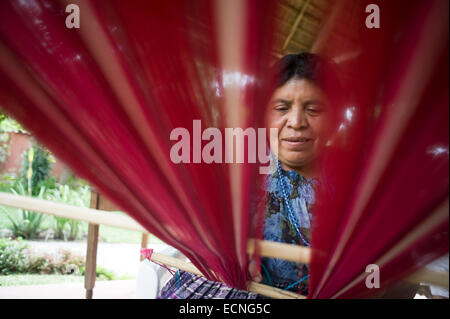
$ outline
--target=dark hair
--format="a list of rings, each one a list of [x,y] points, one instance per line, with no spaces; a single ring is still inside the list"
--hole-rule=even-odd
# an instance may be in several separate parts
[[[305,53],[287,55],[277,61],[273,67],[274,84],[276,88],[283,86],[287,82],[292,79],[306,79],[312,81],[323,90],[327,94],[333,92],[342,90],[341,83],[338,77],[335,64],[333,62],[326,59],[315,54],[305,52]]]

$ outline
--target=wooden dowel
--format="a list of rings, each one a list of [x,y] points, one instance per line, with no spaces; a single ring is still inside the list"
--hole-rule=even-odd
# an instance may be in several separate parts
[[[439,286],[449,289],[449,272],[437,271],[431,270],[426,268],[422,268],[415,273],[404,279],[406,282],[415,283],[424,283],[432,285]]]
[[[272,298],[279,299],[306,299],[306,297],[302,295],[292,292],[276,288],[270,286],[255,282],[249,282],[247,288],[248,291],[252,292]]]
[[[268,257],[281,259],[289,261],[302,263],[306,264],[310,264],[310,248],[306,247],[283,243],[277,242],[259,240],[253,239],[249,239],[247,242],[247,253],[251,255],[255,253],[255,250],[259,249],[259,254],[264,257]]]
[[[159,253],[153,252],[151,256],[151,260],[157,263],[183,270],[193,274],[203,276],[203,274],[191,263],[178,258],[173,257],[169,256]]]
[[[25,196],[16,195],[0,192],[0,205],[3,205],[16,208],[20,208],[41,213],[83,221],[94,224],[100,224],[137,231],[144,233],[148,233],[148,231],[138,223],[128,216],[115,214],[105,211],[82,207],[78,207],[70,205],[48,201],[42,199]]]
[[[145,233],[143,233],[141,237],[141,248],[145,249],[146,248],[147,248],[148,243],[148,239],[149,235]],[[141,255],[140,258],[141,261],[145,258]]]
[[[249,281],[247,287],[248,291],[267,296],[268,297],[280,299],[305,299],[305,296],[291,292],[254,282]],[[192,273],[196,275],[203,276],[203,274],[191,263],[178,258],[167,256],[163,254],[154,252],[151,257],[152,261],[182,270]]]

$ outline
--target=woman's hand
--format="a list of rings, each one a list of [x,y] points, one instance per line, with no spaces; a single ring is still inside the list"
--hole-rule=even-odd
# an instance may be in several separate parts
[[[258,268],[255,260],[251,260],[249,264],[248,270],[249,270],[250,277],[253,281],[258,282],[258,283],[262,281],[262,277],[261,273]]]

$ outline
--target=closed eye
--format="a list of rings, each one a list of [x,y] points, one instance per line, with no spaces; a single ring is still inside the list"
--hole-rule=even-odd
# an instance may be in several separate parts
[[[305,109],[307,113],[313,116],[315,116],[319,115],[324,112],[325,108],[325,104],[319,101],[313,100],[314,101],[309,101],[305,103]]]
[[[275,110],[280,112],[284,112],[288,111],[291,105],[292,105],[292,101],[287,100],[283,99],[278,99],[274,101],[273,100],[272,105],[273,105]]]
[[[289,106],[287,105],[277,105],[279,106],[275,106],[275,110],[279,111],[284,112],[289,110]]]
[[[307,112],[312,115],[318,115],[322,113],[323,111],[323,109],[315,108],[307,108]]]

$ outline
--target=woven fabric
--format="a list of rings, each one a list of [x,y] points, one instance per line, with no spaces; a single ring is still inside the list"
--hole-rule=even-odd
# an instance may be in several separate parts
[[[159,298],[162,299],[256,299],[257,294],[249,292],[245,290],[241,290],[230,287],[222,283],[208,280],[206,278],[183,271],[179,271],[179,274],[174,275],[162,289]]]

